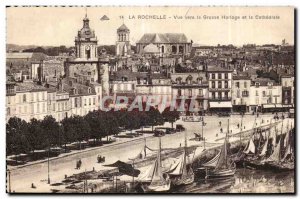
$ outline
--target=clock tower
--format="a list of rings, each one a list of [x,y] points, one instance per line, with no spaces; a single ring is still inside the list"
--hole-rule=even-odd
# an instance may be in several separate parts
[[[80,31],[79,29],[77,36],[75,38],[76,58],[78,59],[87,60],[93,60],[97,59],[98,55],[97,54],[97,37],[95,36],[95,32],[89,26],[89,20],[86,15],[84,19],[83,20],[83,26]]]
[[[87,14],[83,20],[83,26],[77,33],[75,40],[76,56],[74,57],[67,58],[64,63],[64,67],[65,73],[68,78],[76,79],[77,83],[85,84],[96,83],[100,83],[102,86],[102,95],[109,95],[109,87],[108,80],[109,82],[108,68],[109,60],[105,58],[99,58],[97,51],[97,38],[94,31],[90,28],[89,21]]]

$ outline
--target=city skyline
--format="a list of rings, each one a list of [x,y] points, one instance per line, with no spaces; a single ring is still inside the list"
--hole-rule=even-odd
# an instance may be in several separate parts
[[[133,45],[146,33],[183,33],[187,35],[188,40],[201,45],[209,45],[214,46],[219,44],[224,45],[231,44],[237,46],[241,46],[245,44],[255,44],[259,45],[268,44],[280,44],[284,38],[290,45],[294,45],[294,15],[291,11],[292,7],[255,7],[255,9],[250,7],[195,7],[191,8],[187,7],[131,7],[131,13],[128,13],[128,7],[87,7],[87,15],[90,20],[90,27],[94,30],[98,40],[98,45],[114,45],[117,39],[117,28],[124,23],[130,30],[130,40]],[[82,26],[82,21],[86,13],[85,7],[71,7],[67,8],[61,7],[12,7],[7,9],[7,44],[46,46],[74,46],[74,39],[78,31]],[[233,20],[220,18],[223,16],[259,16],[266,15],[271,16],[279,16],[279,19],[241,19]],[[165,16],[167,19],[137,19],[139,15],[154,15],[158,18]],[[175,15],[172,13],[179,13],[175,16],[191,16],[195,17],[199,16],[203,19],[174,19]],[[99,20],[104,15],[108,16],[109,20]],[[204,19],[204,16],[211,16],[210,20],[209,18]],[[218,19],[212,19],[217,16],[221,17]],[[120,16],[125,17],[122,20]]]

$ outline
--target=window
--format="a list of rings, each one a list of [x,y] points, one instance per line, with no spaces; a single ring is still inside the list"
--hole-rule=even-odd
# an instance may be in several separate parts
[[[182,89],[178,89],[178,96],[181,96],[182,95],[181,90]]]
[[[215,99],[216,98],[215,93],[216,92],[212,92],[212,99]]]
[[[46,93],[42,93],[42,100],[45,100],[45,96],[43,95]]]
[[[7,99],[7,103],[10,104],[10,97],[8,95]]]
[[[55,111],[55,103],[53,103],[53,109],[51,110]]]
[[[222,74],[220,73],[218,73],[218,79],[222,79]]]
[[[223,82],[225,83],[225,88],[228,88],[228,81]]]
[[[38,102],[37,107],[37,113],[41,112],[40,111],[40,107]]]
[[[225,92],[225,99],[229,99],[229,97],[228,92]]]
[[[259,96],[258,91],[256,91],[256,96]]]
[[[218,88],[222,88],[222,82],[220,81],[218,81]]]
[[[203,90],[201,89],[199,89],[199,96],[203,96]]]
[[[189,96],[190,98],[192,95],[192,89],[190,89],[188,90]]]
[[[26,102],[26,94],[24,94],[23,97],[23,102]]]
[[[10,112],[10,108],[7,108],[7,115],[8,115],[12,114]]]
[[[45,113],[46,112],[45,107],[45,103],[43,103],[43,112]]]
[[[266,92],[264,90],[262,93],[263,97],[267,96],[266,95]]]
[[[212,79],[215,79],[215,75],[216,74],[212,73]]]
[[[233,105],[237,104],[236,103],[236,100],[233,100]]]
[[[91,88],[88,88],[88,92],[90,95],[91,92]]]
[[[91,98],[89,98],[89,105],[91,105]]]
[[[238,89],[240,86],[239,82],[236,82],[235,85]]]
[[[221,99],[222,99],[222,92],[218,92],[218,98]]]
[[[93,98],[93,105],[95,105],[95,100],[97,99]]]
[[[225,79],[228,79],[228,73],[225,73]]]
[[[212,84],[212,88],[215,88],[215,81],[213,81]]]
[[[244,82],[244,88],[247,88],[247,82]]]
[[[243,97],[248,97],[248,91],[243,91],[242,94]]]

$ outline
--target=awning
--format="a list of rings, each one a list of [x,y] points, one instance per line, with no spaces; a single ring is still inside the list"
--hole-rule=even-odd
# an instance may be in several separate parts
[[[275,104],[276,108],[280,108],[284,107],[280,104],[276,104],[276,106]]]
[[[281,106],[286,107],[293,107],[293,105],[291,104],[284,104]]]
[[[275,105],[276,104],[263,104],[263,106],[262,104],[263,108],[276,108]]]
[[[227,102],[210,102],[210,108],[232,108],[232,103],[229,101],[225,101]]]

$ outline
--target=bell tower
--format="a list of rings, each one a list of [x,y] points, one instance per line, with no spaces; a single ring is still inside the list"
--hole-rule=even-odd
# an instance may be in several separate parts
[[[97,51],[97,38],[95,35],[95,34],[94,30],[91,29],[89,25],[89,20],[86,13],[84,20],[83,18],[83,26],[81,30],[79,30],[77,35],[75,38],[76,58],[84,60],[90,60],[97,59],[98,56]]]
[[[117,30],[117,34],[116,51],[116,55],[119,56],[127,56],[129,53],[131,49],[130,40],[129,41],[130,31],[125,24],[122,24]]]

